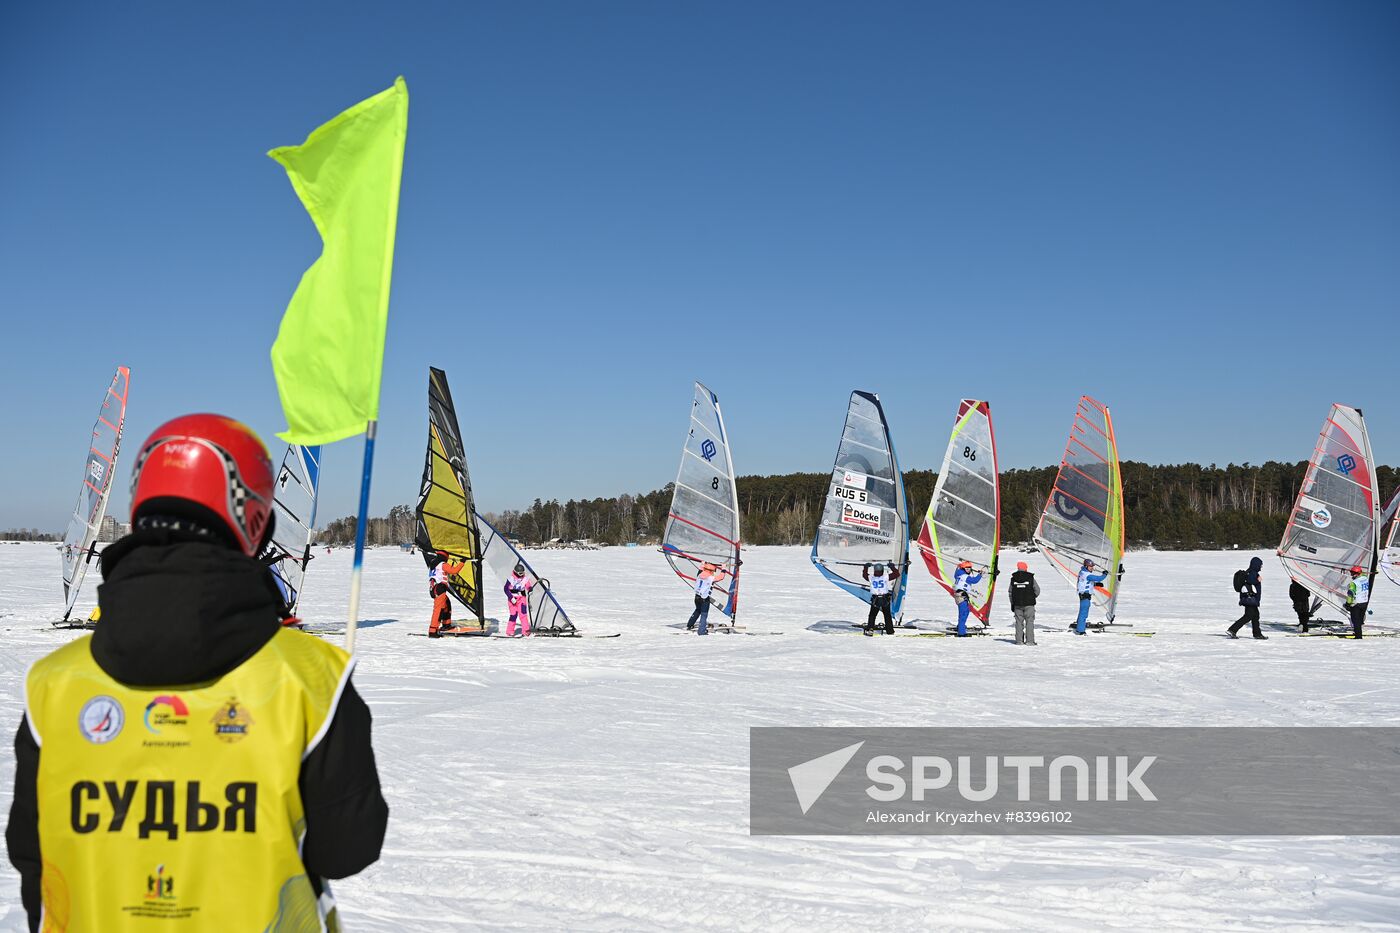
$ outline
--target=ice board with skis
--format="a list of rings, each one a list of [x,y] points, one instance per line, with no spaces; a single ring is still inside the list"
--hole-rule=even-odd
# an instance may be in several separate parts
[[[455,620],[457,628],[474,627],[477,633],[485,634],[482,582],[482,551],[461,432],[446,375],[442,370],[430,367],[428,404],[429,416],[427,447],[419,497],[415,509],[415,543],[430,571],[438,552],[446,553],[451,564],[461,564],[461,569],[448,577],[449,596],[471,613],[473,620]]]
[[[275,524],[272,539],[264,556],[283,600],[286,616],[295,615],[308,565],[312,558],[311,540],[315,523],[320,473],[321,447],[292,445],[287,449],[275,480],[274,495]]]
[[[905,489],[885,413],[877,394],[857,390],[852,391],[810,559],[825,579],[863,602],[870,603],[869,587],[861,573],[867,564],[890,564],[901,572],[891,600],[891,614],[898,618],[907,587],[909,560],[909,523]]]
[[[129,394],[130,374],[128,367],[119,365],[105,393],[89,438],[82,483],[77,503],[69,523],[61,550],[65,610],[61,621],[54,624],[62,626],[72,625],[70,618],[90,562],[96,556],[96,545],[115,475],[124,428],[124,422]]]
[[[1077,406],[1062,460],[1032,539],[1057,573],[1074,585],[1085,559],[1091,559],[1100,572],[1108,572],[1108,578],[1093,590],[1091,599],[1102,611],[1106,623],[1114,623],[1121,577],[1125,538],[1123,492],[1117,441],[1109,408],[1089,396],[1082,396]]]
[[[916,546],[934,580],[952,596],[954,589],[954,574],[960,562],[969,561],[980,580],[969,588],[969,611],[984,624],[988,624],[995,585],[1000,529],[1000,499],[996,447],[989,402],[964,398],[959,409]]]
[[[1360,566],[1374,579],[1379,555],[1380,510],[1374,459],[1362,410],[1335,403],[1325,418],[1277,552],[1286,572],[1325,604],[1345,616],[1351,567]]]
[[[717,395],[696,381],[687,431],[660,549],[679,579],[689,587],[694,587],[700,567],[707,562],[725,570],[726,577],[711,588],[710,604],[734,623],[737,618],[741,556],[739,507],[730,445]]]

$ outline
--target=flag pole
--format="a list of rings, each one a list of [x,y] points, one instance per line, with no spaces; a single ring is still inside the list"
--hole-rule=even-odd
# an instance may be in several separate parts
[[[357,524],[347,627],[345,645],[347,652],[353,655],[355,647],[355,637],[357,628],[362,568],[368,518],[369,498],[375,439],[377,431],[377,420],[370,420],[367,425],[365,436],[365,448],[361,492]]]

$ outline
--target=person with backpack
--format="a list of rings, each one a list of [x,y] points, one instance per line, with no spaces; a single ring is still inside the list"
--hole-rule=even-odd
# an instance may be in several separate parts
[[[1264,562],[1258,557],[1253,557],[1250,562],[1248,569],[1236,572],[1233,583],[1236,590],[1239,594],[1239,603],[1244,609],[1244,614],[1227,629],[1228,637],[1237,639],[1237,632],[1247,623],[1251,625],[1254,638],[1262,640],[1267,638],[1260,629],[1260,613],[1259,609],[1262,589],[1260,574]]]
[[[1015,622],[1015,644],[1036,645],[1034,630],[1035,608],[1037,599],[1040,594],[1040,587],[1034,576],[1028,569],[1027,562],[1017,562],[1017,569],[1010,579],[1009,596]]]
[[[885,622],[884,627],[885,634],[890,635],[894,634],[894,626],[891,613],[892,600],[895,584],[899,577],[899,570],[892,563],[888,565],[888,574],[884,563],[866,564],[863,568],[863,576],[870,586],[870,609],[867,622],[864,629],[864,635],[874,636],[877,615],[883,613]]]
[[[1361,639],[1364,622],[1368,609],[1371,579],[1361,566],[1353,566],[1350,570],[1352,578],[1348,585],[1346,604],[1349,612],[1355,639]]]
[[[1313,595],[1307,588],[1294,579],[1289,586],[1289,596],[1303,633],[1310,632],[1310,620],[1313,612],[1312,607]],[[1238,583],[1235,589],[1239,589]]]
[[[156,429],[137,454],[131,496],[133,532],[101,552],[100,627],[39,659],[26,677],[24,711],[15,740],[15,775],[6,839],[29,929],[107,930],[322,930],[339,928],[327,879],[349,878],[379,859],[388,817],[371,744],[371,713],[351,681],[354,659],[332,643],[281,624],[282,595],[257,556],[273,532],[274,468],[260,439],[245,425],[219,415],[197,414],[172,419]]]

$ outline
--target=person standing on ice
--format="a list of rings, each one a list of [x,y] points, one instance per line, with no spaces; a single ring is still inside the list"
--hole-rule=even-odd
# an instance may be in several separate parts
[[[353,876],[379,859],[387,821],[371,740],[371,714],[351,681],[354,660],[336,645],[280,625],[280,592],[256,555],[273,533],[274,469],[263,444],[249,428],[226,417],[203,414],[175,418],[156,429],[137,455],[131,499],[133,533],[101,552],[101,624],[94,634],[70,642],[37,661],[26,678],[24,714],[15,739],[15,774],[6,840],[30,929],[119,930],[154,927],[191,931],[338,928],[326,879]]]
[[[1251,625],[1254,639],[1266,639],[1260,628],[1260,605],[1262,589],[1260,574],[1263,564],[1261,558],[1253,557],[1243,579],[1239,597],[1239,604],[1244,607],[1244,613],[1241,618],[1233,623],[1227,631],[1230,638],[1237,638],[1237,632],[1247,623]]]
[[[465,561],[453,563],[446,551],[438,550],[435,554],[435,560],[429,572],[429,592],[434,601],[428,632],[428,638],[439,638],[444,629],[450,631],[453,627],[449,594],[449,578],[461,572],[467,566]]]
[[[687,622],[687,630],[695,630],[698,624],[698,635],[708,635],[707,621],[711,595],[714,585],[722,580],[729,572],[715,563],[703,562],[696,578],[694,590],[695,596],[694,609]]]
[[[1288,594],[1302,630],[1306,634],[1310,629],[1310,621],[1312,614],[1311,603],[1313,599],[1312,592],[1295,580],[1290,583]]]
[[[885,634],[894,635],[894,626],[891,613],[892,598],[896,581],[899,577],[899,569],[892,564],[888,564],[888,574],[884,563],[866,564],[863,568],[863,577],[868,583],[870,590],[870,608],[864,634],[874,636],[876,617],[882,612],[885,620],[884,628]]]
[[[1074,629],[1077,635],[1086,635],[1087,622],[1092,600],[1092,596],[1096,587],[1108,579],[1108,572],[1095,573],[1096,566],[1093,560],[1085,558],[1077,578],[1077,589],[1080,601],[1078,613]]]
[[[528,596],[533,585],[526,575],[526,568],[522,561],[515,565],[511,576],[504,585],[504,591],[509,605],[509,618],[506,629],[506,637],[514,637],[517,622],[519,618],[521,633],[521,637],[529,637],[530,631]]]
[[[1017,562],[1017,569],[1010,579],[1009,595],[1015,621],[1015,643],[1032,645],[1036,644],[1034,632],[1035,608],[1037,599],[1040,594],[1040,587],[1034,576],[1028,569],[1027,562]]]
[[[1346,603],[1349,612],[1355,638],[1360,640],[1363,636],[1363,627],[1368,608],[1370,591],[1370,579],[1361,566],[1353,566],[1350,571],[1352,578],[1348,585]]]
[[[953,593],[958,610],[957,633],[958,637],[967,637],[966,623],[970,610],[971,587],[982,581],[983,573],[973,574],[973,565],[970,561],[964,560],[957,565],[954,575]]]

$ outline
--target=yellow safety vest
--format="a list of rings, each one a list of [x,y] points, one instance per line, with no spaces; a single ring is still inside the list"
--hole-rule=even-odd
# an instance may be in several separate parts
[[[333,912],[323,916],[298,851],[306,824],[298,783],[301,763],[323,737],[354,663],[343,650],[306,633],[283,629],[238,668],[211,682],[167,688],[129,688],[104,673],[91,656],[90,636],[76,640],[35,663],[27,678],[27,716],[39,750],[38,817],[43,869],[44,931],[319,931],[336,925]]]

